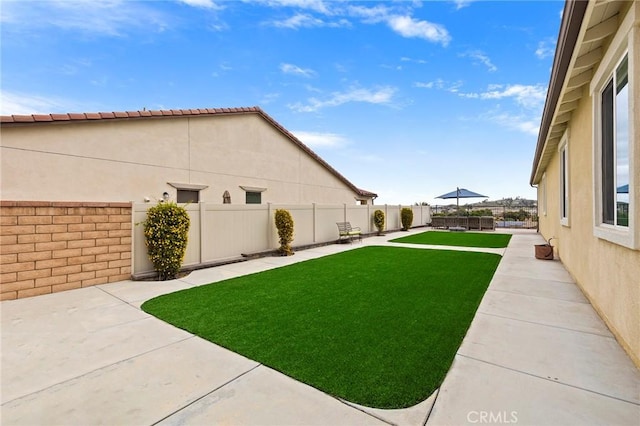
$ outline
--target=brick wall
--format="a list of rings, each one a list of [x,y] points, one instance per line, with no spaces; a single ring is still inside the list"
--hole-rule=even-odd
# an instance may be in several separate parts
[[[131,275],[132,203],[88,203],[78,202],[0,201],[0,300],[15,299],[129,279]]]

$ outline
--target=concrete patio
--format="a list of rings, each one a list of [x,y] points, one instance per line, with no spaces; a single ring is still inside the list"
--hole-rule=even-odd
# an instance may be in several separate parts
[[[532,247],[544,240],[532,231],[516,231],[507,249],[487,249],[504,255],[465,339],[441,388],[425,401],[405,410],[380,410],[357,406],[330,396],[260,364],[176,328],[144,313],[139,307],[145,301],[157,295],[248,274],[367,245],[385,244],[400,233],[363,239],[363,243],[332,245],[301,251],[289,258],[269,257],[195,271],[182,279],[163,282],[127,281],[1,303],[2,346],[1,425],[172,425],[176,424],[285,425],[359,425],[363,424],[434,425],[482,424],[563,425],[583,424],[640,425],[640,374],[559,261],[535,260]]]

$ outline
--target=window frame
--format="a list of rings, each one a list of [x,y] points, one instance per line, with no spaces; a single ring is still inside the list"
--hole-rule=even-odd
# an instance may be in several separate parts
[[[256,205],[261,204],[263,203],[262,196],[262,192],[266,192],[267,188],[260,187],[244,186],[240,186],[241,189],[245,191],[245,203],[246,205],[251,204]],[[250,194],[251,193],[258,193],[260,196],[260,202],[258,203],[251,202],[250,204],[248,201],[248,194]]]
[[[539,210],[541,210],[541,215],[545,217],[547,216],[547,184],[546,171],[542,176],[541,180],[540,197],[541,199],[539,203]],[[540,213],[539,211],[539,215],[540,217]]]
[[[569,129],[567,129],[562,137],[558,146],[559,158],[559,213],[561,226],[570,226],[570,219],[569,219],[571,210],[570,207],[570,175],[569,171],[570,167],[569,154]]]
[[[202,197],[201,191],[206,189],[210,186],[199,184],[182,183],[176,182],[167,182],[167,184],[176,189],[176,203],[187,204],[182,202],[178,201],[178,195],[181,191],[192,192],[198,192],[198,199],[197,203],[201,201]]]
[[[592,100],[593,150],[593,236],[635,250],[640,249],[640,224],[636,219],[640,196],[635,188],[639,183],[636,176],[640,164],[636,163],[635,158],[637,154],[637,130],[633,114],[640,106],[636,100],[640,95],[640,88],[634,76],[638,74],[638,65],[635,60],[638,54],[634,45],[640,41],[640,32],[634,24],[638,8],[632,5],[612,39],[606,52],[594,73],[589,89]],[[629,165],[629,215],[628,226],[615,225],[615,214],[613,224],[604,223],[603,214],[604,204],[603,199],[603,171],[602,162],[603,152],[602,121],[602,93],[613,78],[625,55],[628,61],[628,102],[629,124],[628,128],[629,136],[628,147]],[[613,123],[615,127],[616,118],[614,114]],[[616,149],[616,145],[614,140],[614,156]],[[616,91],[614,86],[614,102]]]
[[[177,189],[176,198],[176,202],[179,203],[198,203],[200,200],[200,190],[188,189]],[[187,201],[181,200],[181,195],[186,195],[189,194],[195,194],[196,196],[196,201],[190,200]]]

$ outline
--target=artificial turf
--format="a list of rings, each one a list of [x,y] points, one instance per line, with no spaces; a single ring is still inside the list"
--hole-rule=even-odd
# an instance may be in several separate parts
[[[500,260],[500,256],[486,253],[370,246],[157,297],[141,305],[144,311],[188,331],[337,397],[366,406],[382,408],[405,408],[426,399],[442,382]]]
[[[511,238],[511,234],[480,233],[474,232],[459,232],[437,231],[428,231],[421,233],[395,239],[390,242],[434,245],[457,246],[469,247],[492,248],[503,248],[507,246]]]

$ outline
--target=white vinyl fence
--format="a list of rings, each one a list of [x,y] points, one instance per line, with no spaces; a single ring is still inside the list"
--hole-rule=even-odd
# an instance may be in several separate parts
[[[395,205],[331,205],[309,204],[305,205],[269,204],[252,205],[216,204],[200,202],[196,204],[189,204],[185,207],[191,219],[187,248],[183,266],[194,267],[238,258],[244,255],[279,248],[277,231],[274,221],[275,209],[287,209],[294,219],[294,236],[293,247],[332,242],[338,240],[338,230],[335,222],[350,222],[352,226],[361,228],[364,234],[377,232],[373,222],[373,212],[378,209],[385,212],[385,230],[397,230],[401,228],[400,209],[406,206]],[[142,223],[146,218],[146,212],[151,204],[133,204],[133,256],[132,273],[134,277],[143,275],[153,271],[153,267],[147,256]],[[423,226],[431,222],[431,206],[407,206],[412,208],[414,213],[413,227]]]

